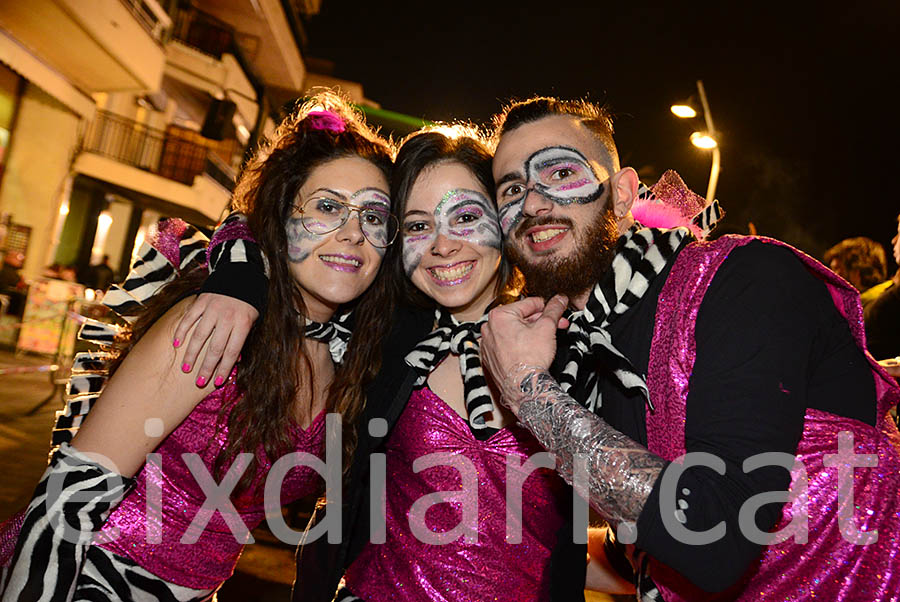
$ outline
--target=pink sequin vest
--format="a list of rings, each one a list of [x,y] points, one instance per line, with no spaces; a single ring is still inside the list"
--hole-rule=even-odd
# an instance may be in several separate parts
[[[549,599],[549,557],[567,511],[565,485],[553,469],[539,468],[531,472],[523,463],[531,456],[544,450],[530,434],[518,424],[502,429],[485,441],[476,440],[464,420],[428,388],[414,391],[389,440],[386,452],[386,539],[383,544],[369,543],[349,568],[344,579],[349,590],[367,601],[417,602],[455,600],[484,600],[518,602],[534,602]],[[512,533],[519,531],[522,543],[508,543],[506,491],[509,485],[521,491],[521,523],[512,524]],[[438,544],[435,538],[456,528],[466,519],[462,509],[472,502],[478,506],[467,526],[478,541],[466,542],[463,535]],[[434,467],[424,468],[412,463],[431,454],[440,454]],[[439,503],[435,496],[455,495],[455,500]],[[463,473],[473,480],[464,485]]]
[[[204,398],[184,421],[153,451],[161,457],[161,471],[148,464],[136,476],[135,486],[113,511],[95,540],[96,544],[117,555],[129,558],[147,570],[170,583],[198,589],[215,589],[232,574],[245,542],[237,540],[220,512],[215,512],[202,530],[189,528],[207,496],[182,458],[182,454],[198,454],[208,472],[213,475],[214,460],[226,443],[227,425],[219,424],[219,413],[223,405],[235,399],[238,393],[232,378],[225,385]],[[261,477],[255,484],[231,500],[237,512],[236,517],[251,531],[265,519]],[[314,492],[321,482],[316,472],[306,467],[296,467],[289,471],[282,484],[281,503],[286,504]],[[306,452],[321,458],[324,452],[324,412],[319,414],[306,430],[294,426],[291,430],[295,443],[294,451]],[[161,491],[161,508],[157,509],[160,521],[148,519],[148,481]],[[259,467],[260,476],[268,472],[271,464],[264,462]],[[183,537],[196,538],[195,543],[180,543]],[[104,536],[116,538],[101,544]],[[217,484],[222,477],[214,477]]]
[[[719,596],[702,592],[670,568],[652,561],[650,573],[667,602],[719,599],[758,600],[896,601],[900,595],[900,451],[900,436],[887,411],[900,400],[900,388],[867,353],[876,385],[878,429],[852,419],[813,409],[806,411],[803,433],[795,456],[805,466],[808,488],[802,491],[802,470],[793,469],[791,495],[773,532],[787,528],[796,512],[808,516],[808,544],[794,543],[794,538],[766,547],[754,566],[749,568],[742,584]],[[781,242],[764,238],[727,236],[713,242],[693,242],[679,254],[660,296],[649,363],[648,385],[657,410],[647,414],[648,449],[671,461],[686,453],[684,430],[689,385],[696,353],[694,335],[698,310],[714,275],[731,251],[756,239],[792,249],[814,275],[824,282],[838,310],[847,319],[853,336],[861,348],[866,348],[859,293],[815,260]],[[838,452],[838,432],[852,432],[856,453],[877,455],[877,467],[853,469],[854,508],[847,508],[860,532],[878,531],[878,541],[865,546],[847,542],[842,536],[838,519],[840,502],[837,493],[837,468],[823,465],[826,455]]]

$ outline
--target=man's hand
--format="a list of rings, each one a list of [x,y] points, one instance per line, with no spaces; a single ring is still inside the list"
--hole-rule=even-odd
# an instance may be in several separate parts
[[[900,356],[897,357],[883,360],[881,360],[878,362],[889,374],[895,378],[900,378]]]
[[[206,341],[210,340],[203,363],[197,374],[196,384],[201,387],[207,385],[215,369],[216,375],[214,383],[217,387],[224,384],[238,358],[246,338],[259,313],[252,305],[229,296],[212,293],[204,293],[199,295],[177,325],[172,346],[178,347],[187,343],[182,368],[183,372],[191,372],[198,358],[199,353]],[[196,327],[189,342],[184,340],[191,328],[196,322]]]
[[[540,298],[529,298],[504,306],[493,309],[490,313],[488,322],[482,325],[480,351],[483,365],[500,388],[502,403],[518,416],[518,403],[520,398],[519,381],[528,371],[536,369],[548,369],[556,354],[556,328],[565,327],[568,322],[561,317],[568,303],[566,296],[556,295],[546,305]]]

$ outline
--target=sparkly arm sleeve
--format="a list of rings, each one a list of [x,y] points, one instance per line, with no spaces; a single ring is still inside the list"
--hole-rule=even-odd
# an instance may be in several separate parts
[[[122,500],[132,481],[105,468],[64,442],[54,454],[49,465],[37,487],[25,515],[10,565],[2,598],[2,602],[64,602],[72,599],[87,550],[91,544],[94,535],[102,526],[111,512]]]
[[[557,470],[565,480],[589,496],[589,503],[600,515],[614,526],[627,522],[634,523],[640,514],[666,462],[609,425],[605,421],[574,401],[545,370],[531,368],[518,378],[521,397],[519,419],[535,436],[542,445],[556,456]]]
[[[268,266],[257,242],[249,229],[245,215],[234,211],[217,228],[210,241],[208,248],[208,260],[210,275],[202,287],[201,292],[214,293],[233,297],[250,304],[262,314],[266,306],[268,283]]]

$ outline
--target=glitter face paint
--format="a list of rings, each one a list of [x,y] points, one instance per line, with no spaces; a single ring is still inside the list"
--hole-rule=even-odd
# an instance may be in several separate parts
[[[354,192],[349,198],[335,191],[322,189],[330,195],[310,198],[307,202],[319,200],[339,204],[348,203],[370,211],[365,215],[357,214],[362,229],[368,241],[372,240],[385,244],[388,238],[388,217],[390,213],[390,198],[385,192],[377,188],[367,187]],[[313,251],[326,237],[335,231],[318,234],[310,233],[302,222],[302,216],[290,216],[285,224],[288,247],[288,258],[293,263],[300,263],[307,259]],[[381,257],[385,254],[386,248],[371,245]],[[351,214],[348,219],[353,219],[355,215]],[[325,223],[317,222],[324,227]]]
[[[288,246],[288,258],[293,263],[300,263],[307,259],[313,251],[329,233],[321,235],[314,234],[310,232],[303,226],[301,217],[292,217],[287,220],[286,227],[286,231]]]
[[[373,245],[380,256],[384,256],[389,235],[390,199],[386,193],[376,188],[365,188],[354,193],[350,198],[350,203],[359,207],[369,210],[368,214],[359,216],[361,228],[370,242],[374,241]]]
[[[532,189],[559,206],[567,206],[571,204],[586,204],[594,202],[603,196],[606,187],[584,155],[573,147],[553,146],[538,150],[527,159],[524,164],[525,183],[510,182],[502,186],[498,192],[498,200],[504,204],[499,211],[501,227],[504,237],[508,235],[522,219],[525,199]]]
[[[403,265],[407,276],[411,276],[440,233],[450,239],[462,240],[477,245],[498,249],[501,247],[501,235],[497,213],[492,203],[484,194],[473,190],[459,188],[446,191],[433,211],[433,220],[423,219],[414,214],[405,220],[402,227]]]

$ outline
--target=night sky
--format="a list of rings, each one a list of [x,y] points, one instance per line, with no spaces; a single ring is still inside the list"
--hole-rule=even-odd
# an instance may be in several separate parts
[[[304,24],[309,38],[308,55],[334,62],[334,76],[361,82],[367,96],[387,109],[432,120],[468,119],[485,124],[505,99],[538,93],[606,102],[616,116],[616,138],[623,164],[635,167],[649,184],[665,169],[675,168],[693,190],[705,196],[710,163],[709,154],[694,148],[687,139],[692,131],[703,128],[701,120],[676,120],[668,106],[696,94],[696,79],[703,79],[720,141],[722,168],[717,195],[728,213],[725,227],[744,230],[752,219],[760,234],[781,238],[816,256],[844,237],[866,235],[887,245],[895,232],[900,200],[890,187],[900,156],[896,149],[898,103],[892,89],[898,71],[896,42],[900,3],[884,2],[824,9],[833,3],[706,3],[590,2],[366,2],[323,0],[321,13]]]

